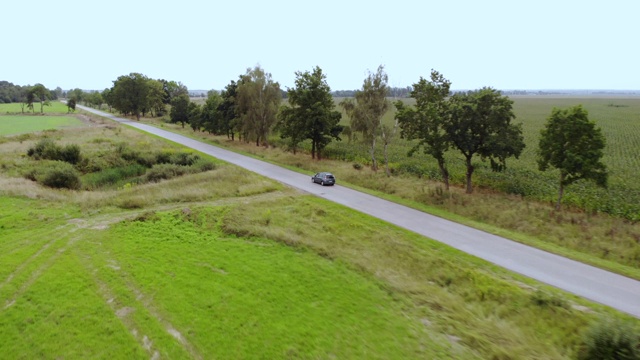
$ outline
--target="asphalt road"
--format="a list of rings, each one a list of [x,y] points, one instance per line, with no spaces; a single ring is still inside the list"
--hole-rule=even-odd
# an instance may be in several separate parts
[[[326,187],[311,183],[311,174],[305,175],[298,173],[167,131],[85,107],[77,106],[83,109],[167,139],[236,165],[323,198],[346,206],[446,244],[510,270],[640,318],[640,282],[635,280],[559,256],[481,231],[338,185]]]

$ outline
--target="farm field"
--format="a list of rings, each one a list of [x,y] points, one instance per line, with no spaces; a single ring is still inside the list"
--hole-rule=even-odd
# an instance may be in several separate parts
[[[55,101],[51,103],[51,106],[44,106],[45,115],[39,113],[39,104],[34,105],[35,114],[30,112],[22,115],[21,104],[16,103],[4,104],[0,104],[0,136],[6,136],[31,133],[33,132],[56,129],[67,127],[75,127],[84,126],[84,123],[76,117],[71,115],[67,115],[67,106],[59,102]]]
[[[20,177],[21,170],[37,164],[22,155],[44,135],[34,135],[30,138],[4,138],[0,145],[0,282],[0,354],[17,354],[17,358],[123,358],[372,358],[389,359],[574,358],[581,348],[585,332],[609,318],[637,326],[637,320],[513,274],[438,243],[317,198],[303,194],[233,166],[217,162],[213,170],[157,182],[88,191],[54,190]],[[130,154],[150,149],[179,153],[185,149],[119,125],[49,131],[46,135],[63,144],[77,143],[87,157],[116,153],[123,143],[130,144]],[[103,125],[98,118],[88,122]]]
[[[554,171],[541,172],[537,170],[536,155],[540,132],[554,107],[565,108],[580,104],[589,112],[589,118],[601,127],[607,141],[603,162],[607,165],[609,172],[609,189],[601,189],[588,182],[580,182],[569,187],[564,199],[566,205],[594,212],[603,212],[635,221],[640,220],[640,183],[635,181],[640,165],[640,158],[637,154],[640,147],[640,97],[598,97],[580,98],[567,96],[561,97],[514,96],[515,123],[522,123],[526,147],[519,159],[507,159],[507,171],[500,173],[492,172],[488,164],[476,159],[475,186],[488,188],[547,202],[555,200],[557,196],[558,173]],[[410,158],[406,156],[413,143],[397,138],[389,148],[389,159],[392,170],[400,174],[409,174],[436,180],[440,179],[439,171],[434,160],[420,151]],[[357,142],[331,142],[327,150],[327,156],[368,165],[367,146]],[[453,183],[463,184],[465,169],[462,155],[452,150],[446,155]],[[392,108],[382,120],[392,127],[394,113]],[[381,144],[377,150],[376,156],[380,161],[383,157]],[[348,121],[343,112],[343,124],[348,126]],[[402,99],[411,104],[413,99]],[[337,104],[342,99],[336,99]]]

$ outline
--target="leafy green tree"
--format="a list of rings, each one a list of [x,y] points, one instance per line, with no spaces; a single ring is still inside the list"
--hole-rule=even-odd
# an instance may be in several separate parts
[[[34,100],[40,102],[41,108],[40,107],[42,115],[44,113],[43,108],[45,106],[49,106],[50,104],[49,100],[50,98],[50,92],[44,85],[40,84],[35,84],[29,91],[33,94]]]
[[[237,88],[236,109],[241,121],[241,127],[243,136],[245,141],[255,140],[257,146],[263,145],[268,146],[268,136],[273,125],[275,124],[279,106],[282,97],[279,84],[273,81],[270,73],[266,73],[259,65],[252,69],[248,69]]]
[[[24,97],[23,102],[26,106],[28,110],[31,110],[34,114],[35,112],[34,107],[34,103],[36,100],[36,95],[34,91],[33,92],[31,88],[28,88],[25,93]]]
[[[372,168],[375,172],[378,168],[375,154],[376,140],[381,129],[382,125],[382,117],[388,109],[391,103],[386,99],[389,89],[388,84],[388,75],[384,72],[384,68],[381,64],[374,75],[371,71],[364,81],[362,89],[356,92],[354,97],[355,101],[351,99],[345,99],[340,104],[345,110],[351,121],[351,127],[352,131],[361,132],[364,140],[370,144],[370,153],[372,164]]]
[[[115,80],[111,91],[112,95],[113,107],[114,108],[124,114],[130,114],[135,116],[139,121],[141,114],[141,112],[148,107],[149,82],[147,77],[139,73],[131,73],[128,75],[124,75]]]
[[[556,209],[560,209],[565,187],[579,180],[591,180],[600,186],[606,187],[608,174],[605,166],[601,161],[606,143],[600,128],[596,127],[595,122],[588,120],[588,112],[579,105],[566,109],[554,108],[544,127],[541,131],[538,149],[538,166],[541,171],[545,171],[550,167],[557,168],[560,172],[559,189]]]
[[[396,117],[401,129],[401,136],[409,140],[418,139],[418,143],[410,150],[408,155],[411,156],[422,147],[424,152],[436,159],[446,189],[449,190],[449,174],[444,155],[451,145],[444,126],[449,116],[449,107],[448,98],[450,94],[450,82],[439,72],[432,70],[430,80],[422,78],[414,84],[410,96],[416,100],[415,108],[406,106],[400,99],[394,103],[397,110]]]
[[[162,83],[164,92],[163,101],[166,104],[170,104],[171,100],[182,94],[189,95],[187,87],[180,82],[173,81],[169,81],[162,79],[158,80]]]
[[[148,84],[149,90],[147,96],[147,107],[150,112],[152,117],[158,116],[162,116],[166,110],[164,101],[165,97],[165,93],[162,82],[158,80],[153,79],[149,79]]]
[[[75,99],[77,103],[81,103],[84,99],[85,94],[83,90],[78,88],[75,88],[67,93],[67,98],[73,98]]]
[[[170,118],[172,123],[180,123],[184,129],[185,123],[189,123],[189,108],[190,100],[187,94],[181,94],[172,100],[170,114]]]
[[[102,97],[104,101],[107,105],[109,107],[109,111],[111,111],[113,104],[113,99],[112,92],[110,88],[105,88],[101,93]]]
[[[66,103],[68,108],[68,112],[74,112],[76,108],[76,100],[72,98],[66,101],[68,102]]]
[[[341,117],[340,112],[334,110],[334,104],[330,88],[320,67],[316,66],[312,72],[296,72],[295,88],[289,89],[287,93],[290,106],[282,106],[279,115],[278,128],[283,139],[289,139],[289,146],[295,153],[297,145],[305,139],[311,140],[312,147],[311,152],[313,158],[321,159],[321,152],[332,139],[340,140],[340,134],[343,128],[339,124]]]
[[[450,116],[444,124],[444,129],[453,147],[460,151],[465,158],[466,172],[466,193],[472,193],[472,175],[474,171],[472,160],[474,155],[479,155],[482,160],[489,159],[493,170],[500,171],[506,167],[506,158],[513,156],[517,158],[525,147],[521,124],[516,125],[511,122],[515,117],[512,110],[512,102],[507,96],[502,96],[500,92],[491,88],[484,88],[479,90],[454,94],[450,99]]]
[[[188,113],[188,121],[191,127],[194,131],[198,131],[201,130],[202,126],[201,121],[201,106],[194,102],[190,101],[189,102],[187,111]]]
[[[218,107],[219,120],[219,132],[226,134],[233,142],[235,132],[237,128],[238,124],[236,109],[237,83],[232,80],[221,93],[221,102]]]
[[[200,122],[202,129],[212,134],[218,135],[221,134],[226,134],[226,129],[223,129],[222,118],[222,114],[220,113],[219,108],[223,100],[221,96],[214,90],[208,92],[206,101],[205,102],[201,109],[200,118]]]

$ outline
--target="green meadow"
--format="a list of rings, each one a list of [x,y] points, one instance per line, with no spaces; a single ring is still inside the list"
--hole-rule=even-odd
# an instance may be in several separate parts
[[[40,114],[40,103],[35,101],[34,105],[33,110],[27,109],[26,105],[19,103],[4,103],[0,104],[0,115],[5,114],[23,114],[23,112],[26,114]],[[43,110],[44,114],[50,114],[54,113],[59,114],[68,112],[68,108],[65,103],[58,101],[50,101],[48,105],[43,106]]]
[[[627,316],[514,274],[423,237],[318,198],[304,194],[234,166],[211,159],[216,165],[210,171],[191,173],[158,182],[137,183],[75,191],[50,189],[22,176],[23,172],[48,163],[23,155],[45,136],[61,144],[77,144],[92,163],[104,163],[118,152],[143,155],[145,150],[181,154],[187,149],[111,122],[109,126],[70,128],[24,137],[5,137],[0,144],[0,322],[0,353],[20,358],[64,359],[209,358],[471,359],[574,358],[583,349],[585,332],[607,319],[638,324]],[[104,120],[92,118],[87,123],[105,125]]]
[[[44,106],[44,114],[40,114],[40,103],[33,104],[35,113],[25,110],[24,115],[22,112],[22,104],[16,103],[0,104],[0,136],[5,136],[23,134],[40,131],[56,129],[68,127],[75,127],[84,126],[84,123],[76,117],[67,114],[67,106],[60,102],[54,101],[48,106]]]

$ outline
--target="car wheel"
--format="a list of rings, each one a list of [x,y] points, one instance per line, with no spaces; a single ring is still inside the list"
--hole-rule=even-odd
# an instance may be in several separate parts
[[[321,181],[320,183],[323,187],[324,185],[324,181]]]

